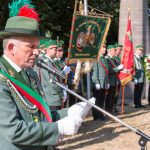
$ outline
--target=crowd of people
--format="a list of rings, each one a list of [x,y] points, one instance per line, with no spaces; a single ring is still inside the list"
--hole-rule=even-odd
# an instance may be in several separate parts
[[[63,53],[63,42],[54,40],[46,39],[48,40],[42,40],[42,45],[39,45],[39,49],[38,49],[40,53],[37,59],[43,59],[47,66],[59,72],[65,76],[68,80],[68,81],[61,79],[60,75],[53,74],[47,70],[40,67],[35,63],[33,68],[38,75],[42,85],[46,99],[48,99],[48,104],[50,108],[58,110],[62,108],[71,106],[77,102],[77,98],[63,89],[57,85],[47,81],[53,79],[58,82],[62,84],[70,89],[75,92],[73,81],[75,70],[76,64],[70,65],[62,59]],[[104,43],[99,50],[99,57],[97,61],[93,63],[93,66],[90,72],[91,76],[91,91],[93,95],[96,99],[95,104],[101,108],[105,109],[108,112],[114,115],[120,112],[117,108],[118,104],[118,99],[120,92],[121,82],[118,75],[124,68],[123,64],[121,64],[121,59],[123,48],[123,46],[119,44],[115,44],[106,46]],[[137,45],[134,56],[134,69],[135,71],[133,79],[134,85],[134,100],[135,108],[142,108],[144,107],[141,102],[143,88],[145,77],[143,59],[143,49],[142,45]],[[98,120],[102,121],[105,120],[104,114],[92,107],[93,120]],[[78,86],[80,93],[80,95],[83,95],[81,91],[83,84]],[[49,96],[51,98],[49,101]]]
[[[106,50],[106,44],[104,44],[100,49],[100,57],[98,61],[99,62],[94,63],[94,66],[91,73],[92,73],[93,88],[93,94],[96,99],[96,100],[95,104],[104,109],[110,113],[114,115],[115,115],[120,112],[117,108],[118,103],[118,99],[120,92],[121,83],[120,79],[118,75],[124,68],[123,64],[121,64],[121,61],[123,46],[119,44],[109,45],[107,47],[107,53]],[[133,75],[134,89],[134,100],[135,108],[137,109],[146,107],[142,105],[142,94],[145,78],[144,68],[143,49],[142,45],[137,45],[136,48],[134,56],[134,71],[135,71]],[[93,108],[93,119],[96,120],[101,120],[101,121],[105,120],[104,114],[101,113]]]

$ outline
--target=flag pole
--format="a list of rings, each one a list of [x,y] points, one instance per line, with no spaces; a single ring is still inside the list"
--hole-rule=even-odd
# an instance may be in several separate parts
[[[122,108],[121,115],[123,115],[124,111],[124,95],[125,85],[123,85],[122,88]]]
[[[86,78],[87,76],[87,97],[89,100],[91,96],[91,92],[90,81],[90,72],[88,72]],[[84,0],[84,15],[88,15],[88,1],[86,0]]]

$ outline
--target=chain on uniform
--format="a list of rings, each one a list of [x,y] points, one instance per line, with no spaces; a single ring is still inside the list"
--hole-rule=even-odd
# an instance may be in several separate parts
[[[17,99],[19,103],[23,109],[32,114],[36,113],[38,111],[38,107],[37,109],[36,105],[32,106],[25,101],[24,99],[14,86],[10,81],[10,80],[5,77],[1,74],[0,75],[0,80],[1,80],[5,82],[6,82],[6,84],[10,90],[12,94],[16,99],[16,101]]]

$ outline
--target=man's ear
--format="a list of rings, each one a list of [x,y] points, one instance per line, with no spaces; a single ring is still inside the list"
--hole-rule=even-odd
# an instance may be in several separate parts
[[[11,54],[14,55],[15,49],[14,48],[14,44],[13,43],[9,43],[8,45],[8,49]]]

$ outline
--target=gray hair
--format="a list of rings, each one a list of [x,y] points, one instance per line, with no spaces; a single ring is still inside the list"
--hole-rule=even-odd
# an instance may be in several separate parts
[[[14,43],[18,42],[20,41],[18,41],[20,37],[19,36],[17,37],[13,36],[15,37],[12,36],[11,37],[5,38],[3,41],[3,48],[5,52],[7,48],[6,48],[8,43],[10,42],[8,41],[16,42]]]

